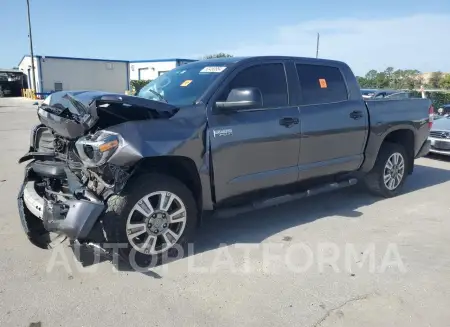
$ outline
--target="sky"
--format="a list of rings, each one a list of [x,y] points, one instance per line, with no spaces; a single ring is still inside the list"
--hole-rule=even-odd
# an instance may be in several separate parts
[[[438,71],[450,72],[450,0],[380,0],[376,1],[336,0],[301,1],[297,0],[258,1],[230,0],[225,1],[205,0],[181,1],[137,0],[30,0],[33,39],[35,55],[60,56],[130,60],[173,58],[190,58],[197,59],[206,54],[224,52],[236,55],[285,55],[314,57],[316,53],[316,35],[320,32],[320,46],[319,57],[346,61],[357,75],[363,75],[370,69],[384,70],[388,66],[400,69],[417,69],[423,72]],[[26,0],[0,0],[0,19],[2,27],[0,46],[0,68],[10,68],[17,66],[22,56],[29,53]]]

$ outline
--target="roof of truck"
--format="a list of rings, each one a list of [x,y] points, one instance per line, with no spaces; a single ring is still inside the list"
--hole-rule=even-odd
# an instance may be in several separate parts
[[[322,59],[306,57],[282,56],[243,56],[239,57],[222,57],[218,58],[204,59],[197,62],[203,62],[207,61],[213,63],[236,63],[242,61],[255,59],[260,60],[300,60],[313,63],[322,63],[335,64],[333,65],[340,64],[346,64],[342,62],[334,60]]]

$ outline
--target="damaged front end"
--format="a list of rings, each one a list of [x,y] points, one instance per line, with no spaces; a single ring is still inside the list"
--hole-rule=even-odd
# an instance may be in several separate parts
[[[75,240],[87,240],[95,237],[91,233],[105,207],[103,201],[78,182],[76,177],[62,162],[42,161],[33,161],[26,166],[24,181],[18,197],[18,205],[20,218],[24,229],[30,241],[35,245],[41,248],[51,248],[60,234]]]
[[[25,177],[17,199],[20,218],[24,229],[31,243],[41,248],[51,248],[65,237],[83,243],[99,243],[105,241],[100,218],[106,209],[106,201],[111,195],[120,193],[133,171],[133,165],[140,157],[133,148],[129,146],[120,134],[108,131],[108,128],[131,120],[146,120],[159,116],[170,117],[174,108],[164,104],[156,104],[167,111],[151,109],[154,101],[144,103],[139,99],[131,99],[121,95],[107,94],[99,92],[67,92],[52,95],[42,103],[38,109],[38,116],[41,123],[32,130],[29,151],[18,162],[30,161],[25,168]]]

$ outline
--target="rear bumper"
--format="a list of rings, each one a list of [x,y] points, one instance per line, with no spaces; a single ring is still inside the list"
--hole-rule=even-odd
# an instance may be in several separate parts
[[[33,162],[26,166],[24,182],[18,196],[18,205],[20,218],[23,228],[29,239],[34,244],[42,248],[49,248],[50,240],[49,232],[53,232],[66,235],[70,239],[82,240],[88,238],[91,231],[101,215],[105,207],[104,203],[89,193],[89,200],[79,199],[69,199],[65,201],[57,202],[48,200],[40,196],[35,189],[34,182],[30,177],[33,173]],[[85,189],[85,195],[88,195]]]

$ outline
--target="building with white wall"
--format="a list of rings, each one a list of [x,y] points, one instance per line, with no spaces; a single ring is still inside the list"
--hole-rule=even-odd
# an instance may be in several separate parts
[[[170,59],[139,60],[133,61],[81,58],[49,56],[38,55],[34,57],[34,61],[36,84],[36,93],[49,93],[64,90],[95,90],[122,93],[129,89],[130,80],[152,80],[167,71],[184,64],[195,61],[196,60],[174,58]],[[33,88],[31,57],[26,55],[22,59],[18,65],[20,70],[27,76],[26,80],[29,88]]]
[[[48,93],[63,90],[95,90],[124,93],[129,87],[129,62],[121,60],[114,60],[83,58],[62,57],[38,55],[34,57],[34,62],[37,93]],[[32,68],[30,56],[24,56],[19,64],[19,69],[24,72],[27,76],[28,87],[32,89],[33,85],[31,70]]]
[[[153,80],[157,78],[157,77],[174,68],[184,64],[196,61],[197,60],[174,58],[170,59],[164,59],[144,60],[130,61],[129,63],[130,73],[129,71],[130,80]]]

